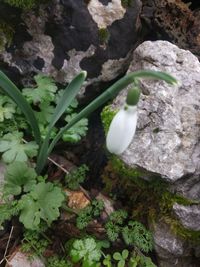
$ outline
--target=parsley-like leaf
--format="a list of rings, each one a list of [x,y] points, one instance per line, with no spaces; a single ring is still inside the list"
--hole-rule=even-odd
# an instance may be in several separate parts
[[[80,141],[83,136],[85,136],[88,129],[88,119],[84,118],[83,118],[72,127],[64,133],[62,138],[63,140],[64,141],[74,143]],[[67,115],[65,119],[67,123],[68,122],[72,120],[71,119],[75,117],[78,114],[74,113],[71,115]]]
[[[122,230],[122,235],[126,244],[129,245],[135,245],[139,249],[146,253],[152,251],[153,247],[153,238],[151,232],[147,230],[144,226],[144,225],[139,222],[135,221],[129,221],[128,226],[124,227]]]
[[[59,187],[55,186],[51,182],[46,183],[42,181],[33,187],[31,192],[23,196],[20,201],[21,209],[21,213],[19,218],[26,228],[33,230],[37,230],[41,221],[44,220],[49,226],[52,222],[58,218],[60,214],[59,210],[64,200],[64,195]]]
[[[17,195],[21,194],[22,191],[27,192],[29,192],[34,184],[36,184],[36,179],[37,175],[34,169],[27,166],[27,164],[23,162],[14,162],[7,167],[5,175],[4,194],[5,195]]]
[[[0,141],[0,152],[3,152],[2,158],[5,163],[11,163],[14,161],[27,161],[29,156],[31,158],[37,155],[37,153],[38,145],[34,142],[29,142],[24,144],[22,139],[23,137],[23,133],[19,132],[15,132],[4,135]]]
[[[54,100],[55,96],[55,92],[57,91],[57,85],[56,87],[55,82],[52,78],[39,74],[34,77],[34,78],[36,82],[36,88],[24,88],[23,90],[23,94],[26,98],[29,103],[37,104],[40,103],[44,103],[44,102],[48,103]]]

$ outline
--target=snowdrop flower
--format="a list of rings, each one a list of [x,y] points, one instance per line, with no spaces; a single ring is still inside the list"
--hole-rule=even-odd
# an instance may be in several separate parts
[[[140,92],[139,88],[133,88],[131,89],[130,89],[127,95],[126,104],[114,117],[110,125],[106,140],[107,149],[112,153],[118,155],[124,152],[130,144],[134,136],[136,128],[137,120],[137,104],[139,100]]]

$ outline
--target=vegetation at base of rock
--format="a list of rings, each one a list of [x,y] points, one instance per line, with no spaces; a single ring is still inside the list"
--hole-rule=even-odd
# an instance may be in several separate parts
[[[137,220],[144,220],[145,217],[147,221],[155,222],[162,219],[171,226],[171,230],[177,235],[186,240],[190,240],[195,243],[199,242],[200,235],[199,231],[192,231],[183,227],[180,222],[175,219],[172,210],[173,205],[176,203],[183,205],[187,205],[198,204],[199,202],[185,198],[185,197],[169,192],[166,183],[161,181],[158,177],[153,177],[149,182],[141,178],[146,175],[141,171],[136,169],[132,169],[126,166],[120,159],[115,156],[112,156],[108,164],[105,172],[102,177],[105,183],[105,190],[108,194],[116,191],[118,191],[118,197],[120,197],[120,193],[127,196],[129,200],[135,208],[132,212],[133,217]],[[141,203],[148,203],[147,206]]]
[[[200,240],[200,231],[193,231],[184,227],[183,226],[181,223],[171,216],[163,216],[162,219],[169,225],[172,232],[176,235],[180,237],[185,240],[189,240],[191,242],[189,243],[195,244],[193,245],[199,244]]]

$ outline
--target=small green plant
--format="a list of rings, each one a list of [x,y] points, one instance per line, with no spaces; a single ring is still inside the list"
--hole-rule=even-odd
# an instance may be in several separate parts
[[[42,137],[39,124],[36,118],[35,112],[28,102],[22,94],[14,84],[10,81],[6,75],[0,72],[0,86],[4,91],[17,105],[25,116],[30,125],[36,142],[39,147],[39,151],[37,157],[37,161],[36,170],[38,174],[42,171],[45,165],[47,159],[49,155],[52,151],[57,142],[62,138],[63,134],[70,130],[82,119],[87,117],[95,110],[103,104],[109,100],[117,95],[121,90],[127,86],[132,83],[138,83],[138,78],[154,78],[163,80],[171,84],[177,83],[176,79],[169,75],[161,72],[151,71],[137,71],[139,72],[129,73],[114,84],[77,114],[69,118],[67,125],[60,129],[52,139],[52,133],[55,132],[55,126],[57,122],[60,118],[65,112],[75,98],[79,91],[86,77],[86,72],[82,72],[76,76],[66,88],[63,93],[62,97],[60,97],[54,110],[53,109],[49,110],[48,105],[44,105],[47,110],[44,117],[48,122],[46,132],[44,139]],[[41,90],[44,95],[48,94],[48,97],[50,97],[53,89],[54,92],[55,88],[53,84],[51,89],[47,88],[47,90]],[[34,99],[34,104],[38,97],[33,96],[30,91],[25,90],[25,94]],[[76,135],[81,136],[82,135],[82,131]],[[44,98],[40,95],[39,101]],[[43,108],[40,103],[39,104],[39,108]],[[85,124],[83,127],[85,128]],[[36,93],[40,94],[39,92]]]
[[[84,164],[82,165],[76,169],[71,171],[70,173],[65,176],[65,178],[66,184],[69,189],[74,190],[78,189],[81,183],[83,183],[86,177],[86,172],[89,170],[88,167]]]
[[[60,258],[57,256],[53,256],[49,258],[46,266],[49,267],[73,267],[73,264],[68,260],[61,258]]]
[[[8,166],[5,175],[4,196],[7,203],[0,205],[0,209],[3,214],[2,218],[0,221],[2,223],[13,215],[19,214],[19,219],[24,225],[27,229],[34,230],[40,230],[40,224],[44,222],[49,226],[52,222],[58,218],[60,214],[59,209],[62,205],[65,198],[62,189],[50,182],[45,182],[44,178],[37,175],[34,169],[30,167],[23,162],[14,162]],[[17,200],[13,202],[15,205],[11,205],[11,210],[7,211],[7,213],[5,209],[9,206],[9,195],[19,196]]]
[[[103,265],[108,267],[112,267],[112,259],[110,254],[107,254],[104,259],[103,261]]]
[[[28,253],[33,253],[31,254],[36,255],[40,257],[41,257],[47,248],[50,243],[48,239],[43,238],[39,232],[35,231],[26,230],[24,234],[24,236],[22,242],[22,251]]]
[[[109,220],[105,225],[106,232],[109,239],[109,240],[113,242],[116,241],[119,236],[121,232],[121,228],[123,224],[125,219],[126,219],[128,215],[126,211],[122,210],[116,210],[118,211],[114,211],[109,217]]]
[[[129,221],[128,224],[128,226],[123,227],[122,230],[122,235],[124,240],[127,245],[133,245],[137,247],[140,250],[146,253],[152,251],[153,247],[153,238],[151,232],[146,229],[140,222],[134,221]]]
[[[83,267],[95,267],[100,266],[100,260],[102,255],[101,254],[101,250],[98,244],[94,238],[90,237],[87,238],[75,240],[72,245],[70,252],[70,255],[72,262],[76,263],[81,262]]]
[[[127,259],[129,255],[129,251],[126,249],[125,249],[121,252],[123,253],[115,252],[113,255],[113,259],[118,262],[117,265],[117,267],[124,267]]]
[[[104,205],[103,201],[99,200],[93,200],[91,204],[92,205],[89,205],[80,211],[76,220],[76,225],[80,230],[84,229],[88,225],[90,221],[96,217],[98,217],[103,209],[104,209]]]

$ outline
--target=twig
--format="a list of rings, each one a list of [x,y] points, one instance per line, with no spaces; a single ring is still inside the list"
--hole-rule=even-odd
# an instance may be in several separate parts
[[[6,245],[6,246],[3,258],[0,262],[1,265],[5,259],[6,261],[6,256],[10,242],[12,235],[14,227],[15,226],[12,226],[9,236],[8,241]]]

